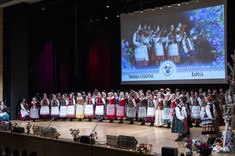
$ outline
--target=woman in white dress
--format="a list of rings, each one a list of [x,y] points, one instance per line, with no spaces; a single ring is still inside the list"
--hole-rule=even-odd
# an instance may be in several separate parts
[[[49,116],[50,115],[49,108],[49,100],[47,99],[47,95],[45,92],[43,95],[43,99],[41,101],[40,115],[44,120],[45,122],[46,120]]]
[[[39,113],[38,104],[36,100],[36,98],[32,98],[32,102],[30,104],[30,118],[34,120],[32,121],[35,122],[35,120],[39,118]]]
[[[68,103],[67,99],[66,99],[64,94],[63,94],[61,99],[60,100],[60,112],[59,117],[63,119],[64,121],[66,119],[67,115],[67,111]]]
[[[26,100],[27,99],[23,98],[21,104],[20,105],[21,109],[19,114],[21,121],[25,120],[29,120],[29,114],[30,112],[28,106],[26,102]]]
[[[51,116],[50,114],[51,118],[58,118],[60,113],[59,110],[59,100],[57,99],[55,94],[52,95],[51,106]]]
[[[69,96],[68,103],[69,101],[67,112],[67,118],[70,118],[70,121],[74,120],[72,119],[75,118],[75,99],[73,98],[73,94],[69,94]]]
[[[92,97],[90,92],[88,92],[88,95],[86,99],[86,104],[84,113],[84,117],[89,119],[89,121],[92,121],[92,118],[94,118],[94,104],[95,102],[93,98]]]
[[[168,54],[168,59],[174,62],[175,63],[181,62],[180,61],[180,59],[178,45],[176,41],[175,40],[175,36],[174,27],[172,24],[170,31],[170,32],[167,37],[167,42],[166,47]]]

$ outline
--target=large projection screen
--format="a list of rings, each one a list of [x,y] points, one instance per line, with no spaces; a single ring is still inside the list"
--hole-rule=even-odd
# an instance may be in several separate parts
[[[198,2],[189,2],[189,4],[174,5],[170,7],[166,6],[166,7],[144,10],[142,13],[139,11],[132,14],[121,14],[121,83],[124,84],[218,84],[227,83],[227,38],[226,0],[202,0]]]

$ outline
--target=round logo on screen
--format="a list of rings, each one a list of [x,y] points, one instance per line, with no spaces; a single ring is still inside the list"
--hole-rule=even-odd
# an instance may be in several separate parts
[[[169,76],[174,72],[174,66],[171,62],[167,62],[163,64],[162,67],[162,71],[164,75]]]

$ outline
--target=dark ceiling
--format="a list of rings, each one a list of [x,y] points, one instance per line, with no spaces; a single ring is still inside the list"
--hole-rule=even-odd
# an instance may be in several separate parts
[[[71,8],[72,7],[76,5],[77,7],[77,11],[79,16],[85,16],[83,17],[91,16],[92,17],[97,16],[95,17],[104,16],[110,16],[117,15],[122,13],[126,13],[135,11],[158,7],[175,4],[180,4],[178,3],[193,1],[191,0],[52,0],[45,0],[43,1],[33,5],[35,6],[39,6],[47,8],[54,7],[58,5],[62,5],[70,3]]]

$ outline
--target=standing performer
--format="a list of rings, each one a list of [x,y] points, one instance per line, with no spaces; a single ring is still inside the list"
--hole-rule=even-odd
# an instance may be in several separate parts
[[[160,31],[160,27],[158,26],[155,32],[156,33],[153,38],[154,46],[153,50],[154,52],[152,54],[152,60],[155,61],[156,61],[156,66],[160,65],[161,62],[164,61],[164,51],[162,41],[163,43],[161,36],[160,38],[161,33]]]
[[[106,117],[108,119],[110,119],[110,123],[112,123],[114,118],[116,118],[116,101],[114,97],[112,92],[111,92],[109,93],[108,94],[108,101]]]
[[[88,95],[86,99],[86,105],[84,113],[84,117],[89,119],[89,121],[92,121],[92,118],[94,118],[94,105],[93,107],[94,103],[94,100],[91,95],[91,92],[88,92]]]
[[[194,98],[193,96],[191,100],[192,104],[191,102],[192,106],[192,114],[191,112],[192,121],[196,122],[196,123],[195,127],[199,127],[200,121],[200,107],[199,100],[200,98],[196,95],[198,95],[195,91],[195,95]]]
[[[163,127],[162,118],[162,111],[164,107],[163,104],[163,93],[159,93],[159,95],[156,108],[155,122],[155,126]]]
[[[154,94],[150,93],[150,96],[148,100],[147,115],[147,116],[146,120],[150,122],[151,122],[150,126],[154,126],[155,115],[155,111],[156,105],[157,105],[155,100],[153,99],[153,95]]]
[[[135,92],[134,90],[133,95],[134,93],[134,98],[136,105],[136,120],[134,121],[138,121],[138,112],[140,103],[139,96],[138,92]]]
[[[180,141],[184,138],[180,135],[184,133],[184,116],[181,111],[182,109],[181,105],[182,103],[182,98],[179,99],[176,99],[175,101],[177,105],[175,108],[175,111],[173,119],[172,128],[172,133],[178,133],[178,138],[174,141]]]
[[[162,112],[162,121],[163,123],[167,123],[167,128],[170,128],[171,121],[170,123],[171,113],[170,115],[171,104],[170,93],[167,93],[165,99],[163,101],[164,108]]]
[[[77,93],[77,98],[76,99],[77,103],[76,112],[76,118],[80,119],[78,120],[81,121],[84,117],[84,100],[82,96],[81,97],[81,93]]]
[[[171,97],[171,102],[170,115],[171,113],[170,122],[172,123],[173,122],[174,110],[176,106],[175,101],[175,94],[172,94]]]
[[[49,111],[49,100],[47,99],[47,95],[45,92],[43,95],[43,99],[41,101],[40,116],[43,117],[44,121],[46,121],[46,120],[49,116],[50,112]]]
[[[51,116],[50,114],[51,118],[58,118],[60,113],[59,110],[59,100],[57,99],[55,94],[51,95],[53,96],[51,102]]]
[[[125,93],[121,92],[120,93],[118,101],[117,114],[118,115],[116,115],[118,119],[119,117],[120,121],[119,123],[123,123],[123,118],[127,117],[126,116],[125,113],[126,115],[125,111],[126,101],[124,98],[124,94]]]
[[[60,112],[59,117],[62,118],[63,118],[64,122],[67,116],[67,113],[68,103],[67,99],[66,99],[64,94],[63,94],[61,99],[60,100]]]
[[[106,103],[104,98],[102,97],[100,92],[98,92],[98,96],[96,101],[95,116],[96,118],[101,119],[101,123],[105,117],[105,105]]]
[[[176,42],[174,29],[174,25],[172,25],[170,31],[170,32],[167,37],[167,42],[166,47],[168,54],[168,59],[176,63],[180,62],[179,52],[177,43]]]
[[[74,120],[72,119],[75,118],[75,101],[73,97],[73,94],[69,94],[69,99],[68,100],[69,102],[67,112],[67,118],[70,118],[70,121]]]
[[[135,101],[133,97],[133,94],[131,93],[130,92],[128,101],[127,106],[127,111],[126,115],[127,117],[130,121],[129,125],[130,124],[134,124],[134,119],[136,116],[136,105]]]
[[[140,99],[139,103],[140,102],[138,114],[138,118],[142,120],[142,121],[141,125],[145,125],[145,119],[147,115],[147,111],[146,107],[148,106],[148,102],[144,96],[144,95],[141,91],[140,96],[139,101]]]
[[[208,143],[213,144],[212,139],[212,135],[217,133],[213,122],[214,118],[214,112],[216,111],[213,111],[213,106],[212,108],[211,102],[212,100],[210,96],[207,97],[205,97],[205,100],[207,104],[205,108],[204,106],[204,111],[201,111],[201,112],[200,116],[201,114],[202,124],[202,134],[205,135],[209,135],[208,139]]]
[[[30,104],[30,117],[33,121],[34,123],[35,121],[35,120],[39,118],[39,114],[38,103],[36,100],[36,98],[32,98],[32,102]]]
[[[30,113],[28,106],[26,102],[26,99],[24,98],[22,98],[22,101],[20,105],[21,109],[19,113],[20,120],[22,121],[26,119],[27,120],[31,119],[30,118],[29,114],[30,116],[29,111]]]

